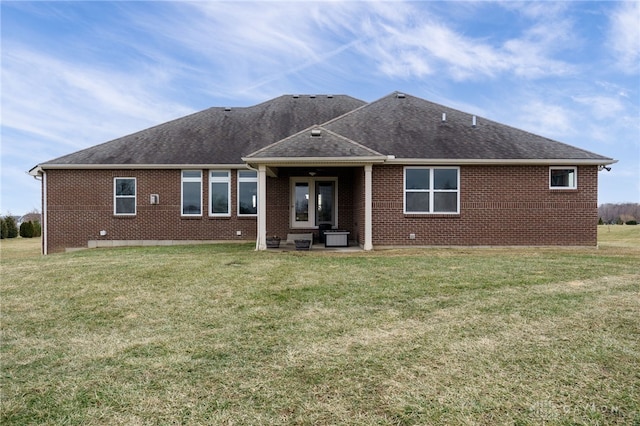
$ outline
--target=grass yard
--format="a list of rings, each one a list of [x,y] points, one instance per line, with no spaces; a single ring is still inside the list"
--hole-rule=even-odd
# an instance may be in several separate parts
[[[444,249],[379,251],[370,253],[254,252],[252,244],[105,249],[39,257],[39,240],[2,240],[1,327],[1,424],[6,425],[45,424],[90,425],[221,424],[318,425],[507,424],[511,425],[640,424],[640,226],[600,227],[600,249]]]

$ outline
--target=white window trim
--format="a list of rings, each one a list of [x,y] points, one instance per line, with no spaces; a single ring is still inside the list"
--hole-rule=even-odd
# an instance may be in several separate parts
[[[406,215],[460,215],[460,166],[405,166],[403,172],[403,213]],[[434,169],[453,169],[457,170],[457,189],[453,190],[434,189]],[[407,169],[429,169],[429,189],[417,189],[407,190],[406,185]],[[414,211],[407,211],[406,201],[407,197],[406,196],[407,192],[418,192],[429,193],[429,205],[430,211],[422,211],[418,212]],[[445,212],[433,211],[434,207],[434,194],[437,193],[456,193],[456,212]]]
[[[240,192],[241,182],[255,182],[256,186],[256,195],[255,204],[257,210],[258,202],[258,175],[257,171],[255,177],[240,177],[241,172],[254,172],[254,170],[244,169],[239,169],[236,174],[237,176],[237,201],[236,206],[237,210],[237,217],[258,217],[257,211],[255,214],[240,214]]]
[[[334,177],[291,177],[290,182],[290,228],[318,229],[320,227],[315,224],[316,200],[316,195],[315,191],[317,182],[334,182],[334,196],[332,214],[334,218],[334,222],[333,226],[337,228],[339,227],[338,222],[338,178]],[[295,220],[295,191],[296,183],[301,183],[301,182],[309,184],[309,202],[308,206],[309,212],[309,220],[302,222]]]
[[[578,186],[578,166],[549,166],[549,176],[548,174],[549,181],[549,190],[576,190]],[[552,186],[552,177],[551,179],[552,170],[573,170],[574,174],[574,179],[573,186]]]
[[[113,212],[115,216],[135,216],[137,213],[137,195],[138,191],[137,184],[137,178],[133,177],[114,177],[113,182],[113,196],[114,194],[113,203]],[[120,196],[116,195],[117,190],[116,187],[116,181],[121,179],[133,179],[135,187],[135,192],[133,196],[128,196],[130,195],[124,196],[120,195]],[[116,211],[117,205],[116,200],[119,198],[134,198],[134,213],[119,213]]]
[[[194,170],[186,169],[181,171],[181,200],[180,209],[182,217],[201,217],[203,209],[202,196],[202,170]],[[184,214],[184,182],[196,182],[200,184],[200,214]],[[200,176],[198,177],[184,177],[184,172],[199,172]]]
[[[209,200],[208,211],[210,217],[231,217],[231,170],[209,170]],[[212,183],[227,183],[227,192],[228,204],[226,213],[213,213],[213,196],[211,187]],[[211,173],[217,173],[223,172],[227,173],[227,177],[213,177]]]

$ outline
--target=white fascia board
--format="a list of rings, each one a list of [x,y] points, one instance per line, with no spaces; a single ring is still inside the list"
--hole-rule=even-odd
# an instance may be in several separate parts
[[[419,165],[423,165],[427,164],[432,165],[610,165],[618,162],[618,160],[608,159],[604,159],[600,160],[596,159],[438,159],[416,158],[395,158],[386,160],[386,164]]]
[[[343,165],[359,165],[377,163],[382,163],[387,160],[387,156],[360,156],[358,157],[265,157],[261,158],[247,157],[243,157],[242,160],[250,164],[261,164],[277,166],[283,166],[302,165],[306,166],[338,164]]]
[[[27,172],[30,176],[35,177],[41,176],[43,174],[43,170],[41,166],[39,164],[28,171]]]
[[[45,170],[87,170],[91,169],[96,170],[123,170],[121,169],[131,170],[142,169],[140,170],[161,169],[222,169],[246,169],[249,167],[244,163],[238,164],[49,164],[39,165],[30,170],[29,174],[34,175]]]

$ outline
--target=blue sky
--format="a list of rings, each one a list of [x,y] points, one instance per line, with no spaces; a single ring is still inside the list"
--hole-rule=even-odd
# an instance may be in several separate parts
[[[398,90],[618,159],[611,172],[600,172],[599,202],[640,202],[640,2],[510,2],[403,2],[340,2],[182,2],[160,1],[78,2],[2,1],[2,88],[2,159],[0,213],[22,214],[40,207],[40,183],[24,173],[39,163],[213,106],[250,106],[283,94],[348,94],[368,102]]]

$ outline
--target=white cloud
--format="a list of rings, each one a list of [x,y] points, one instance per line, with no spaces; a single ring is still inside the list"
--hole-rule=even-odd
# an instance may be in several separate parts
[[[610,15],[608,45],[611,49],[616,61],[616,67],[626,73],[630,74],[637,73],[640,69],[640,2],[636,1],[627,1],[618,4],[616,8]]]
[[[594,96],[580,96],[572,98],[578,103],[587,106],[595,117],[600,120],[617,117],[624,109],[624,106],[620,99],[607,96],[598,95]]]
[[[347,31],[343,25],[354,11],[362,11],[365,6],[359,3],[338,3],[322,4],[314,3],[258,2],[254,3],[232,2],[192,2],[169,5],[161,14],[130,15],[129,19],[146,32],[169,44],[173,50],[197,54],[201,66],[186,71],[191,75],[183,77],[201,82],[202,89],[218,96],[233,98],[240,96],[248,100],[255,100],[279,94],[263,86],[281,84],[294,75],[313,67],[328,69],[335,67],[339,72],[341,67],[330,59],[349,49],[358,41],[358,37]],[[343,37],[336,37],[332,31],[343,31]]]
[[[201,61],[218,75],[225,75],[224,82],[217,82],[215,78],[200,78],[213,94],[228,96],[233,92],[243,93],[314,67],[340,72],[341,65],[330,60],[334,55],[349,51],[372,63],[380,73],[390,78],[423,77],[443,72],[459,81],[474,81],[511,75],[529,79],[565,74],[575,71],[567,63],[552,56],[562,47],[570,48],[567,42],[571,31],[570,23],[555,17],[561,7],[539,8],[529,5],[525,14],[541,18],[536,20],[518,36],[506,41],[490,41],[492,33],[474,37],[468,36],[443,23],[451,21],[450,16],[441,16],[432,11],[428,3],[385,2],[260,3],[228,2],[185,2],[156,15],[131,15],[129,19],[148,33],[154,33],[178,47],[198,54]]]
[[[565,75],[576,71],[570,64],[553,57],[557,52],[572,47],[571,22],[555,16],[562,9],[553,8],[544,15],[537,7],[534,14],[530,5],[526,14],[542,18],[535,21],[518,36],[505,41],[492,41],[493,33],[471,37],[444,23],[452,20],[427,11],[405,7],[402,13],[398,13],[392,23],[382,17],[369,18],[363,22],[361,33],[366,34],[367,41],[359,46],[360,52],[378,63],[381,71],[391,77],[421,77],[443,72],[459,81],[470,81],[497,78],[510,75],[528,79]]]
[[[571,111],[567,108],[557,104],[553,104],[542,101],[538,99],[533,99],[522,105],[516,126],[534,133],[559,140],[564,140],[576,130],[573,127],[574,117]]]
[[[158,88],[148,74],[141,70],[139,76],[112,69],[104,70],[78,62],[70,62],[8,42],[3,45],[4,50],[2,70],[3,88],[3,111],[2,126],[55,141],[70,148],[78,148],[140,129],[147,125],[156,124],[187,113],[191,109],[165,100],[158,93]]]

